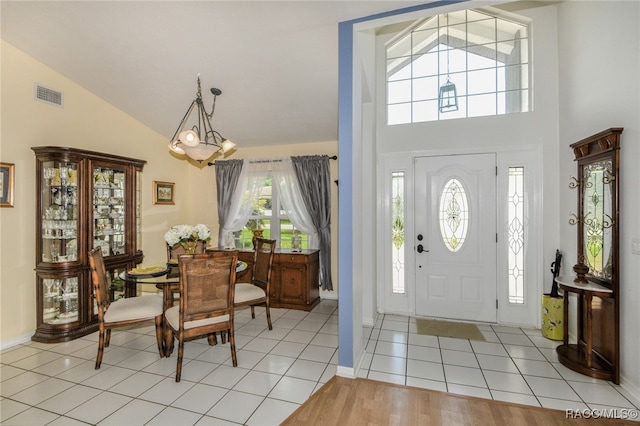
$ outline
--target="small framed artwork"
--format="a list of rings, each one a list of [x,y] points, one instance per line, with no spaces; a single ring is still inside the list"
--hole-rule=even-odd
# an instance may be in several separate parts
[[[10,163],[6,163],[2,162],[0,165],[0,207],[14,207],[14,171],[15,165]]]
[[[154,181],[153,186],[154,204],[165,205],[175,205],[175,183],[169,182]]]

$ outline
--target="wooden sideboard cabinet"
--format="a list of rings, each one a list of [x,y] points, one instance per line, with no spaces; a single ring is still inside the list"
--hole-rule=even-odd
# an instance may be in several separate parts
[[[320,302],[319,291],[319,250],[306,250],[294,253],[287,249],[275,249],[270,289],[270,307],[275,308],[283,308],[310,311]],[[248,268],[237,275],[236,282],[250,282],[252,270],[254,251],[239,251],[239,260],[248,263]]]

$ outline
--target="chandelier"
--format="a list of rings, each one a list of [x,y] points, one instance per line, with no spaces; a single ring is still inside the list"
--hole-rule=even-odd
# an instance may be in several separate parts
[[[197,85],[197,92],[196,97],[192,102],[178,127],[169,144],[169,150],[178,154],[184,155],[185,154],[192,159],[201,162],[209,158],[215,153],[219,153],[223,156],[235,147],[234,143],[220,135],[220,133],[212,129],[211,120],[214,114],[216,98],[222,93],[220,89],[214,88],[210,89],[214,97],[211,113],[207,113],[202,98],[200,77],[198,74]],[[196,108],[198,111],[192,114]]]

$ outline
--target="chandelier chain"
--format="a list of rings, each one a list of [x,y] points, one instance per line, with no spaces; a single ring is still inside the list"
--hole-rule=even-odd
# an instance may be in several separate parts
[[[207,113],[206,108],[204,108],[204,103],[203,105],[203,109],[206,116],[209,120],[211,120],[214,114],[217,95],[214,94],[213,99],[212,107],[211,109],[211,113]],[[202,97],[201,82],[200,77],[198,74],[197,83],[197,99],[201,99],[199,100],[202,101]]]

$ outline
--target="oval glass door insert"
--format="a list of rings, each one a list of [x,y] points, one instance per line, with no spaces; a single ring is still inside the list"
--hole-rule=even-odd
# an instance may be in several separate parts
[[[439,220],[442,239],[448,250],[452,252],[457,252],[463,247],[467,233],[469,221],[468,200],[466,192],[462,184],[458,179],[452,178],[446,183],[440,196],[439,211]]]

